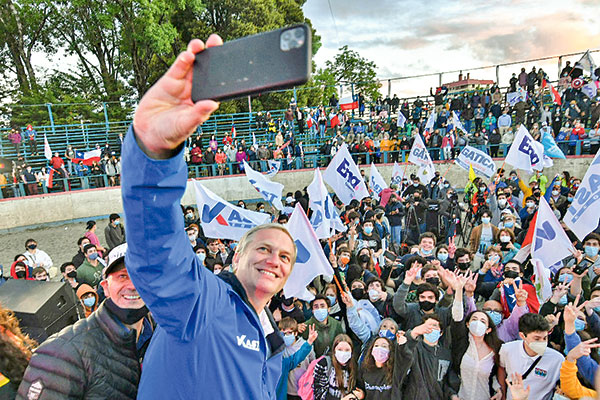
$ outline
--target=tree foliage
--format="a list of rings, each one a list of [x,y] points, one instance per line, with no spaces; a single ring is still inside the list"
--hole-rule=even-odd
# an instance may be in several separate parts
[[[361,57],[359,53],[349,49],[346,44],[340,48],[338,53],[334,59],[326,62],[327,68],[334,78],[334,82],[341,82],[347,84],[354,83],[354,91],[363,93],[367,99],[375,100],[379,95],[379,90],[380,84],[376,78],[376,66],[374,62]]]

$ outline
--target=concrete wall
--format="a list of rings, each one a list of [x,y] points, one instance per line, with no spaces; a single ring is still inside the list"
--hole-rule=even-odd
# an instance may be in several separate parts
[[[119,187],[102,189],[93,189],[0,200],[0,231],[9,231],[13,229],[59,222],[65,222],[108,215],[113,212],[122,213],[121,191]],[[240,199],[256,199],[259,195],[243,174],[231,177],[215,177],[202,179],[202,183],[209,189],[229,201],[236,201]],[[583,177],[592,159],[591,156],[554,160],[554,166],[546,169],[545,174],[551,180],[556,174],[568,169],[572,176]],[[309,185],[313,178],[313,170],[280,171],[272,180],[284,184],[284,193],[300,190]],[[467,172],[455,164],[438,162],[435,169],[445,176],[456,188],[463,188],[469,178]],[[183,200],[183,204],[195,204],[196,200],[191,181],[189,181]],[[387,182],[391,179],[393,164],[379,165],[378,169]],[[408,174],[416,172],[417,167],[411,164],[406,169]],[[361,166],[368,176],[370,166]],[[502,165],[502,161],[495,161],[498,167]],[[526,179],[526,174],[522,172],[521,177]]]

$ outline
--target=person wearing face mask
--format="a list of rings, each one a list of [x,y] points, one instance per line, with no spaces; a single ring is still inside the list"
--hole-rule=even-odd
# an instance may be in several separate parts
[[[418,249],[417,254],[422,257],[428,261],[435,260],[434,252],[437,240],[436,236],[431,232],[425,232],[420,235],[418,241]],[[400,263],[406,265],[409,259],[415,255],[413,254],[407,254],[400,259]]]
[[[516,238],[521,232],[520,224],[516,222],[519,215],[513,214],[509,211],[508,211],[501,214],[501,224],[497,227],[510,230]]]
[[[341,308],[341,304],[338,300],[337,287],[335,283],[329,283],[325,286],[324,295],[329,299],[330,303],[329,315],[335,319],[341,321],[345,312]]]
[[[312,345],[318,336],[318,332],[311,326],[309,326],[309,335],[307,341],[298,336],[298,323],[293,318],[285,317],[280,321],[278,325],[286,346],[283,352],[282,373],[276,391],[278,400],[295,399],[301,399],[298,395],[298,380],[308,368],[310,363],[316,359]]]
[[[482,311],[488,314],[488,315],[496,327],[497,335],[502,342],[510,342],[519,338],[518,322],[521,316],[530,312],[526,302],[526,297],[520,296],[517,300],[516,304],[508,318],[504,318],[504,313],[502,305],[499,301],[491,300],[485,301],[482,307]],[[472,304],[469,309],[475,309],[475,305],[473,300]],[[468,295],[467,296],[467,301],[470,301]]]
[[[417,192],[420,192],[425,198],[428,191],[425,185],[424,185],[420,182],[420,178],[416,175],[415,174],[411,174],[410,179],[412,183],[406,188],[402,194],[402,198],[406,198],[412,195]]]
[[[387,308],[392,308],[392,296],[386,292],[384,283],[381,279],[376,277],[371,277],[367,282],[367,294],[370,301],[377,310],[380,316],[385,317]]]
[[[398,361],[406,365],[410,365],[410,369],[404,372],[404,376],[400,377],[404,382],[404,389],[402,398],[406,400],[437,399],[450,399],[455,400],[459,387],[459,380],[455,371],[451,368],[452,354],[446,339],[442,337],[443,325],[439,317],[434,314],[423,315],[421,324],[414,327],[406,332],[407,341],[405,345],[406,351],[397,353]]]
[[[498,233],[498,228],[491,223],[491,212],[484,209],[480,215],[481,224],[473,228],[469,240],[469,250],[477,256],[479,257],[483,257],[488,248],[491,246]]]
[[[353,344],[351,338],[345,334],[340,334],[335,337],[327,358],[323,358],[315,364],[313,386],[315,400],[343,400],[364,399],[364,394],[361,390],[356,388],[356,381],[358,372],[358,368],[355,360],[352,356],[353,348]]]
[[[360,368],[357,379],[357,387],[365,393],[365,400],[392,400],[392,395],[393,381],[395,376],[394,369],[395,337],[391,339],[384,337],[378,337],[367,347],[365,356]]]
[[[125,267],[125,254],[127,250],[127,243],[112,249],[108,256],[108,265],[102,273],[102,287],[107,298],[89,317],[82,319],[46,340],[32,356],[19,389],[18,398],[36,398],[41,400],[52,398],[106,398],[135,399],[141,372],[141,364],[155,327],[147,309],[132,283]]]
[[[399,201],[398,196],[394,193],[392,193],[387,204],[385,206],[385,214],[389,222],[391,231],[391,242],[399,246],[401,245],[402,239],[402,220],[405,212],[405,208],[403,204]]]
[[[495,243],[499,246],[500,254],[502,263],[505,263],[513,259],[517,254],[520,248],[520,245],[515,243],[515,237],[513,231],[507,228],[502,228],[498,230],[497,235],[495,239]]]
[[[77,273],[75,265],[71,262],[66,262],[61,265],[60,270],[63,277],[61,280],[62,282],[66,282],[75,290],[78,288],[79,284],[76,279]]]
[[[99,307],[99,298],[97,293],[93,288],[86,284],[81,284],[77,290],[76,294],[82,305],[85,313],[86,318]]]
[[[503,395],[506,399],[511,400],[512,396],[507,391],[505,378],[517,373],[522,376],[524,386],[530,388],[529,399],[547,400],[552,399],[555,387],[559,380],[560,374],[560,368],[564,358],[560,353],[553,349],[548,347],[548,333],[550,326],[548,322],[541,314],[529,313],[522,316],[519,321],[519,335],[521,339],[503,344],[500,350],[500,364],[498,372],[498,379],[502,389]]]
[[[584,293],[585,295],[589,294],[590,283],[595,277],[600,275],[600,258],[599,254],[600,246],[600,235],[591,231],[583,240],[583,252],[577,253],[578,255],[565,264],[568,267],[573,267],[583,260],[584,257],[593,262],[587,270],[587,274],[582,277],[582,282]]]
[[[462,400],[485,400],[489,399],[500,400],[501,394],[497,374],[497,366],[499,362],[499,351],[503,342],[498,338],[496,327],[490,316],[486,313],[481,311],[474,311],[465,318],[463,312],[463,290],[466,280],[459,278],[455,286],[456,287],[453,307],[458,312],[453,312],[453,321],[450,329],[452,341],[453,368],[460,377],[461,382],[458,397]]]
[[[503,280],[503,264],[502,259],[500,253],[500,246],[491,246],[486,252],[485,256],[485,260],[482,266],[478,272],[479,274],[483,275],[483,282],[493,282],[497,284]]]
[[[186,206],[184,210],[184,224],[186,228],[190,225],[193,224],[199,224],[199,219],[196,217],[195,210],[192,206]]]
[[[521,218],[521,224],[524,230],[526,228],[525,221],[529,221],[537,209],[537,202],[535,196],[529,196],[525,198],[524,206],[519,213],[519,217]]]
[[[85,283],[94,288],[99,284],[102,278],[102,270],[105,266],[104,261],[100,258],[95,245],[93,244],[89,244],[84,247],[85,260],[77,270],[77,281],[81,283]]]
[[[106,242],[109,250],[117,246],[126,242],[125,235],[125,229],[121,221],[119,214],[114,213],[109,216],[109,223],[106,227],[104,231]]]
[[[58,268],[53,267],[53,263],[50,257],[47,253],[42,250],[38,248],[38,245],[35,239],[27,239],[25,245],[26,250],[23,254],[27,260],[27,264],[32,268],[39,267],[43,267],[49,274],[51,278],[57,275]]]
[[[418,236],[419,234],[425,232],[427,225],[426,214],[427,216],[428,205],[424,198],[423,192],[417,191],[411,195],[413,196],[406,198],[406,208],[407,206],[405,224],[406,232],[404,236],[407,243],[419,243]]]
[[[20,261],[14,261],[11,266],[11,269],[10,274],[13,279],[32,280],[34,280],[34,278],[29,276],[29,269],[25,263],[26,262]]]
[[[441,267],[450,270],[454,269],[454,257],[450,257],[449,248],[446,244],[441,244],[436,248],[435,255],[436,258],[439,262]],[[454,252],[453,256],[456,254]]]
[[[362,231],[358,235],[357,248],[363,248],[372,249],[374,253],[374,258],[378,258],[383,251],[381,238],[375,229],[375,225],[374,220],[370,219],[364,221],[362,227]],[[364,264],[364,263],[359,257],[360,264]]]
[[[344,333],[344,330],[340,322],[329,315],[331,304],[328,298],[324,295],[318,294],[310,303],[313,315],[310,319],[305,322],[307,326],[314,324],[315,328],[319,335],[314,344],[315,355],[319,357],[325,354],[331,348],[334,338],[339,334]],[[305,330],[303,334],[303,338],[308,340],[309,331]]]
[[[286,298],[282,297],[281,299],[281,303],[279,307],[280,312],[282,320],[287,317],[294,319],[298,324],[302,324],[306,321],[302,307],[298,306],[300,303],[295,301],[294,297],[290,298]]]
[[[191,246],[194,247],[199,244],[198,235],[198,226],[195,224],[190,224],[185,230],[188,236]]]

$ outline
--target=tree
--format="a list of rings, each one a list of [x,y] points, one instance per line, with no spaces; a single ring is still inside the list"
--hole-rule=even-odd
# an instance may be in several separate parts
[[[339,52],[335,57],[333,61],[326,61],[327,68],[335,78],[336,82],[348,84],[354,83],[354,89],[355,93],[360,91],[364,94],[366,98],[373,100],[380,96],[379,91],[380,84],[376,78],[376,67],[375,63],[362,57],[356,51],[350,50],[347,45],[339,48]]]

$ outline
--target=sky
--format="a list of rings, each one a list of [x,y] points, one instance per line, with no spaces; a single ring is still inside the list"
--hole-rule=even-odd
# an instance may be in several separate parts
[[[467,69],[580,52],[590,49],[600,50],[600,0],[506,0],[502,1],[492,0],[395,0],[308,0],[303,7],[305,16],[310,19],[321,39],[322,45],[315,57],[317,67],[325,67],[325,61],[333,59],[339,47],[346,45],[377,65],[377,78],[384,79],[459,70]],[[403,97],[423,93],[439,83],[439,76],[392,81],[391,93]],[[533,65],[541,66],[552,79],[558,79],[558,58],[547,61],[500,67],[500,85],[506,86],[512,72],[519,72],[521,65],[529,71]],[[495,68],[471,72],[471,78],[496,80]],[[443,84],[457,80],[458,73],[442,75]],[[600,52],[592,53],[596,64],[600,64]],[[385,82],[381,93],[387,94],[389,84]],[[563,58],[567,60],[577,61],[580,56]]]

